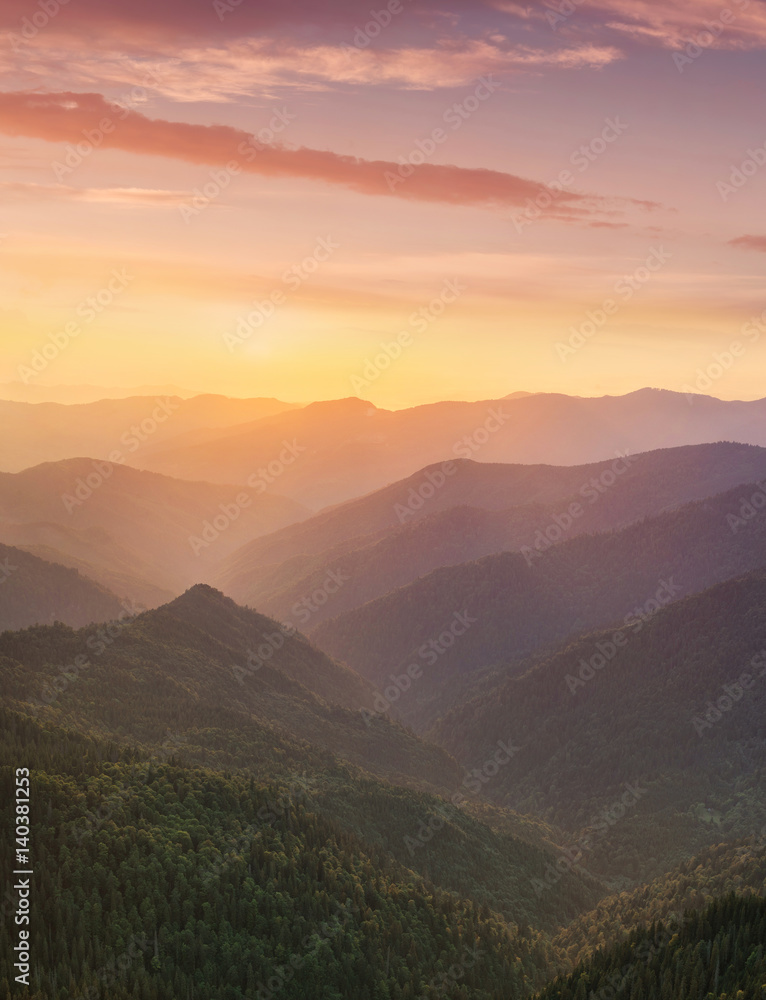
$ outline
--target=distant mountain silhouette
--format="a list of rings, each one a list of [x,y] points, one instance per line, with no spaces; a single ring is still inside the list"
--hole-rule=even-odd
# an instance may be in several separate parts
[[[74,459],[41,465],[16,474],[0,473],[0,539],[57,562],[76,567],[121,596],[128,596],[150,607],[163,602],[197,580],[209,576],[211,566],[243,542],[301,518],[306,513],[295,501],[271,495],[260,495],[236,485],[229,486],[182,482],[168,477],[89,459]],[[236,500],[243,492],[247,494],[247,506],[240,506]]]
[[[356,497],[406,477],[431,464],[458,457],[493,463],[580,465],[614,458],[618,453],[638,453],[657,449],[725,440],[766,446],[766,401],[726,402],[710,397],[647,388],[627,395],[590,398],[541,393],[509,399],[474,402],[442,402],[393,412],[379,409],[360,399],[316,403],[224,432],[211,441],[154,443],[135,455],[131,464],[187,479],[242,482],[257,468],[277,461],[286,441],[302,447],[299,459],[282,469],[270,488],[315,509]]]
[[[623,527],[635,520],[766,475],[766,449],[727,443],[666,449],[592,465],[575,467],[499,465],[457,459],[446,476],[440,462],[404,480],[253,541],[229,555],[214,580],[232,597],[281,618],[297,618],[310,633],[324,620],[365,604],[442,566],[459,563],[557,538],[566,540],[580,534]],[[574,503],[579,514],[573,518],[566,513]],[[333,586],[333,574],[340,575],[343,586]],[[328,581],[331,594],[323,592]]]
[[[87,455],[96,459],[128,462],[150,447],[172,439],[185,444],[213,439],[220,430],[291,409],[293,405],[273,399],[231,399],[222,396],[202,395],[186,399],[154,392],[150,395],[108,399],[77,405],[41,402],[33,403],[2,400],[0,392],[0,421],[4,427],[13,427],[13,433],[4,435],[0,441],[0,471],[15,472],[39,464]]]
[[[662,605],[766,565],[766,514],[759,513],[756,504],[766,505],[766,491],[754,483],[635,523],[619,531],[580,536],[541,551],[504,553],[441,569],[365,605],[322,623],[312,634],[313,641],[331,655],[346,662],[383,688],[413,661],[423,668],[423,676],[407,698],[398,699],[392,711],[422,730],[466,695],[464,691],[488,670],[516,660],[515,671],[522,669],[524,659],[589,629],[636,620]],[[457,639],[449,635],[439,641],[459,611],[474,620]]]
[[[252,478],[269,491],[290,497],[315,510],[371,492],[434,463],[462,458],[491,463],[578,465],[607,460],[615,455],[725,440],[766,446],[766,400],[743,402],[646,388],[623,396],[579,397],[547,393],[512,393],[510,398],[472,402],[442,402],[391,412],[356,398],[297,405],[270,399],[232,399],[207,394],[184,400],[170,397],[135,397],[68,406],[51,403],[0,402],[0,418],[15,429],[0,445],[0,469],[13,472],[44,462],[88,455],[101,460],[117,453],[126,464],[184,479],[243,484]]]
[[[541,812],[578,835],[594,813],[619,799],[625,786],[637,781],[647,790],[636,804],[635,817],[591,832],[593,864],[618,869],[626,850],[641,857],[643,871],[657,875],[702,845],[751,834],[766,822],[761,775],[766,764],[766,572],[759,570],[680,600],[656,613],[640,627],[627,627],[624,640],[615,649],[613,628],[584,635],[546,656],[522,676],[508,676],[453,710],[435,729],[433,736],[460,759],[467,760],[491,745],[497,734],[511,731],[530,750],[525,760],[520,753],[498,777],[493,798],[516,810]]]
[[[0,544],[0,630],[25,628],[34,624],[51,624],[57,620],[75,627],[119,617],[124,608],[117,596],[99,584],[74,570],[42,559],[18,548]]]

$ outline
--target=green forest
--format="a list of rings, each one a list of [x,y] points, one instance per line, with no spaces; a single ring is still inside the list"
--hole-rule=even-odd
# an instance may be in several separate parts
[[[13,766],[22,758],[35,777],[31,792],[41,811],[32,829],[34,974],[28,996],[34,1000],[83,997],[93,1000],[272,997],[380,1000],[450,995],[480,999],[527,995],[543,983],[553,955],[540,933],[516,925],[476,903],[440,889],[306,807],[300,787],[265,785],[248,776],[179,765],[171,751],[163,762],[86,737],[43,728],[33,721],[4,713],[2,725],[3,828],[12,826]],[[7,919],[13,903],[5,899],[0,937],[0,998],[19,996],[8,961],[15,938]],[[5,839],[1,867],[8,872],[14,865]]]
[[[22,759],[33,775],[32,879],[34,959],[31,987],[22,994],[36,1000],[130,1000],[308,998],[457,998],[461,1000],[556,1000],[667,998],[671,1000],[756,1000],[766,986],[766,900],[762,899],[766,870],[763,839],[713,848],[646,887],[605,899],[557,933],[537,930],[463,894],[444,890],[315,808],[305,781],[268,785],[245,774],[181,764],[177,740],[152,754],[40,723],[3,710],[0,755],[4,825],[12,825],[14,766]],[[15,942],[12,895],[6,891],[2,904],[0,999],[19,996],[8,957]],[[600,940],[603,947],[566,974],[572,960]],[[7,840],[0,859],[4,872],[14,868]]]
[[[623,942],[605,951],[600,951],[566,977],[558,978],[541,993],[540,1000],[665,1000],[753,1000],[766,996],[766,899],[732,894],[715,901],[702,911],[688,911],[671,921],[653,923],[649,928],[632,932]]]
[[[616,1000],[762,1000],[766,863],[766,808],[762,796],[766,577],[757,571],[670,603],[639,622],[613,656],[604,654],[615,630],[585,631],[556,649],[481,672],[469,696],[461,695],[457,676],[442,689],[454,704],[424,737],[384,712],[368,718],[376,686],[299,634],[201,584],[161,608],[79,629],[58,621],[0,634],[0,774],[4,828],[13,829],[15,768],[31,773],[31,970],[29,987],[16,981],[12,960],[17,934],[11,876],[2,896],[0,998],[116,1000],[346,1000],[440,1000]],[[1,870],[13,872],[12,839],[2,837]],[[571,688],[596,649],[606,662]],[[714,716],[709,707],[728,689],[729,704]]]

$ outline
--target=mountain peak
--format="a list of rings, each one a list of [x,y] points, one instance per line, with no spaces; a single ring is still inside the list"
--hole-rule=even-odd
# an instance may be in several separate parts
[[[346,410],[352,412],[364,410],[378,410],[371,402],[353,396],[334,400],[323,400],[314,402],[308,405],[305,409],[321,409]]]
[[[240,613],[245,610],[219,590],[205,583],[199,583],[190,587],[182,594],[164,606],[164,610],[177,614],[199,613],[203,610],[214,610],[219,614],[224,611],[229,615]]]

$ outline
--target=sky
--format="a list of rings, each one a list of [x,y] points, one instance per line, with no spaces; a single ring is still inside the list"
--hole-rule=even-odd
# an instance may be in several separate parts
[[[766,125],[764,121],[766,5],[762,0],[551,0],[548,4],[490,0],[392,0],[388,1],[148,0],[5,0],[0,11],[0,191],[0,320],[3,342],[0,382],[122,386],[171,382],[193,390],[301,401],[360,396],[389,409],[449,399],[496,399],[517,390],[593,395],[626,393],[646,385],[744,400],[765,396]]]

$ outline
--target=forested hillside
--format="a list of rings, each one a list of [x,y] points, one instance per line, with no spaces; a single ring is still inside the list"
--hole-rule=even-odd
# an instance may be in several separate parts
[[[14,547],[0,544],[0,631],[24,628],[37,623],[48,624],[58,621],[77,627],[126,615],[125,608],[117,596],[98,583],[82,575],[75,570],[43,559]]]
[[[648,929],[632,932],[626,940],[580,964],[571,975],[556,980],[539,995],[539,1000],[584,1000],[589,997],[629,1000],[640,997],[652,1000],[694,1000],[709,998],[749,1000],[761,997],[766,976],[766,899],[731,895],[710,904],[706,909],[677,915],[676,919],[654,924]]]
[[[4,713],[0,745],[4,824],[10,827],[15,768],[23,758],[33,778],[35,875],[33,879],[35,963],[28,995],[34,1000],[82,996],[98,1000],[171,1000],[192,995],[221,1000],[276,994],[294,1000],[317,996],[370,1000],[443,996],[447,985],[476,1000],[526,995],[546,977],[550,952],[538,933],[522,928],[469,901],[440,890],[314,811],[301,786],[260,783],[246,774],[230,775],[179,765],[173,740],[153,759],[85,737],[60,732]],[[0,937],[0,998],[17,996],[11,965],[15,936],[7,919],[10,895],[6,893]],[[8,840],[2,839],[0,861],[5,871],[13,867]]]
[[[422,667],[422,678],[407,698],[398,699],[393,711],[421,730],[451,708],[446,685],[456,676],[468,682],[484,668],[506,664],[561,643],[566,638],[595,627],[634,622],[677,599],[766,564],[766,519],[750,501],[765,495],[755,483],[639,522],[619,531],[584,536],[519,553],[507,553],[440,570],[366,605],[326,622],[312,632],[312,640],[331,655],[347,663],[381,687],[413,662]],[[447,635],[456,613],[464,613],[471,621]]]
[[[716,844],[653,880],[634,889],[602,898],[593,910],[582,914],[554,936],[553,943],[564,961],[574,965],[599,949],[609,948],[635,929],[647,928],[654,923],[676,919],[687,910],[704,908],[714,899],[730,894],[766,896],[766,825],[745,840]]]
[[[0,0],[0,194],[0,361],[0,1000],[766,1000],[766,131],[766,0],[203,0]]]
[[[333,755],[381,774],[423,787],[450,789],[458,783],[459,767],[442,749],[425,743],[382,716],[368,727],[359,709],[372,703],[369,683],[310,645],[299,633],[282,631],[277,623],[238,606],[213,589],[200,584],[170,604],[116,624],[75,630],[61,625],[0,634],[0,671],[7,700],[38,716],[150,745],[158,744],[169,729],[187,737],[198,761],[254,767],[259,773],[280,776],[294,768],[333,760]]]
[[[0,635],[0,680],[10,710],[2,714],[4,781],[11,783],[14,766],[30,767],[34,775],[33,836],[39,864],[36,940],[43,940],[31,996],[145,997],[149,1000],[195,994],[239,1000],[262,989],[297,998],[322,990],[328,997],[455,997],[491,1000],[531,996],[559,969],[571,967],[600,942],[610,946],[621,934],[734,890],[763,890],[763,847],[729,844],[687,862],[691,850],[765,826],[759,781],[766,761],[760,669],[766,664],[766,576],[754,573],[676,602],[626,628],[626,642],[614,643],[614,630],[587,634],[518,675],[519,664],[487,676],[473,699],[445,718],[433,735],[461,761],[372,710],[370,682],[317,650],[301,635],[200,585],[158,610],[77,630],[58,623]],[[732,663],[752,667],[752,682],[730,672]],[[606,661],[579,676],[597,653]],[[714,717],[723,692],[732,703]],[[0,988],[10,996],[7,967]]]
[[[549,927],[578,913],[603,893],[603,885],[591,876],[569,873],[558,895],[540,899],[527,873],[543,874],[559,852],[555,833],[539,822],[507,813],[501,828],[481,811],[483,781],[468,777],[447,753],[381,716],[368,725],[360,710],[372,697],[367,683],[316,650],[300,635],[283,635],[275,623],[234,603],[209,587],[196,587],[170,605],[114,627],[102,626],[76,631],[60,626],[0,635],[0,678],[7,701],[44,722],[111,739],[118,746],[138,744],[154,753],[170,742],[187,761],[223,770],[243,770],[262,781],[309,782],[317,811],[440,885],[508,915]],[[247,650],[260,650],[266,639],[265,659],[248,663]],[[494,752],[474,764],[490,771]],[[510,746],[500,757],[508,760],[516,750]],[[430,823],[441,831],[435,838]]]
[[[526,747],[501,770],[488,792],[492,798],[522,812],[531,812],[570,830],[570,844],[586,871],[609,872],[612,878],[656,876],[688,856],[689,852],[725,837],[744,837],[766,824],[766,807],[760,786],[766,761],[766,574],[757,572],[681,600],[630,626],[582,635],[520,676],[513,674],[448,715],[434,730],[433,737],[463,761],[482,753],[502,733],[513,732],[519,745]],[[624,803],[623,796],[634,787],[639,790]]]

